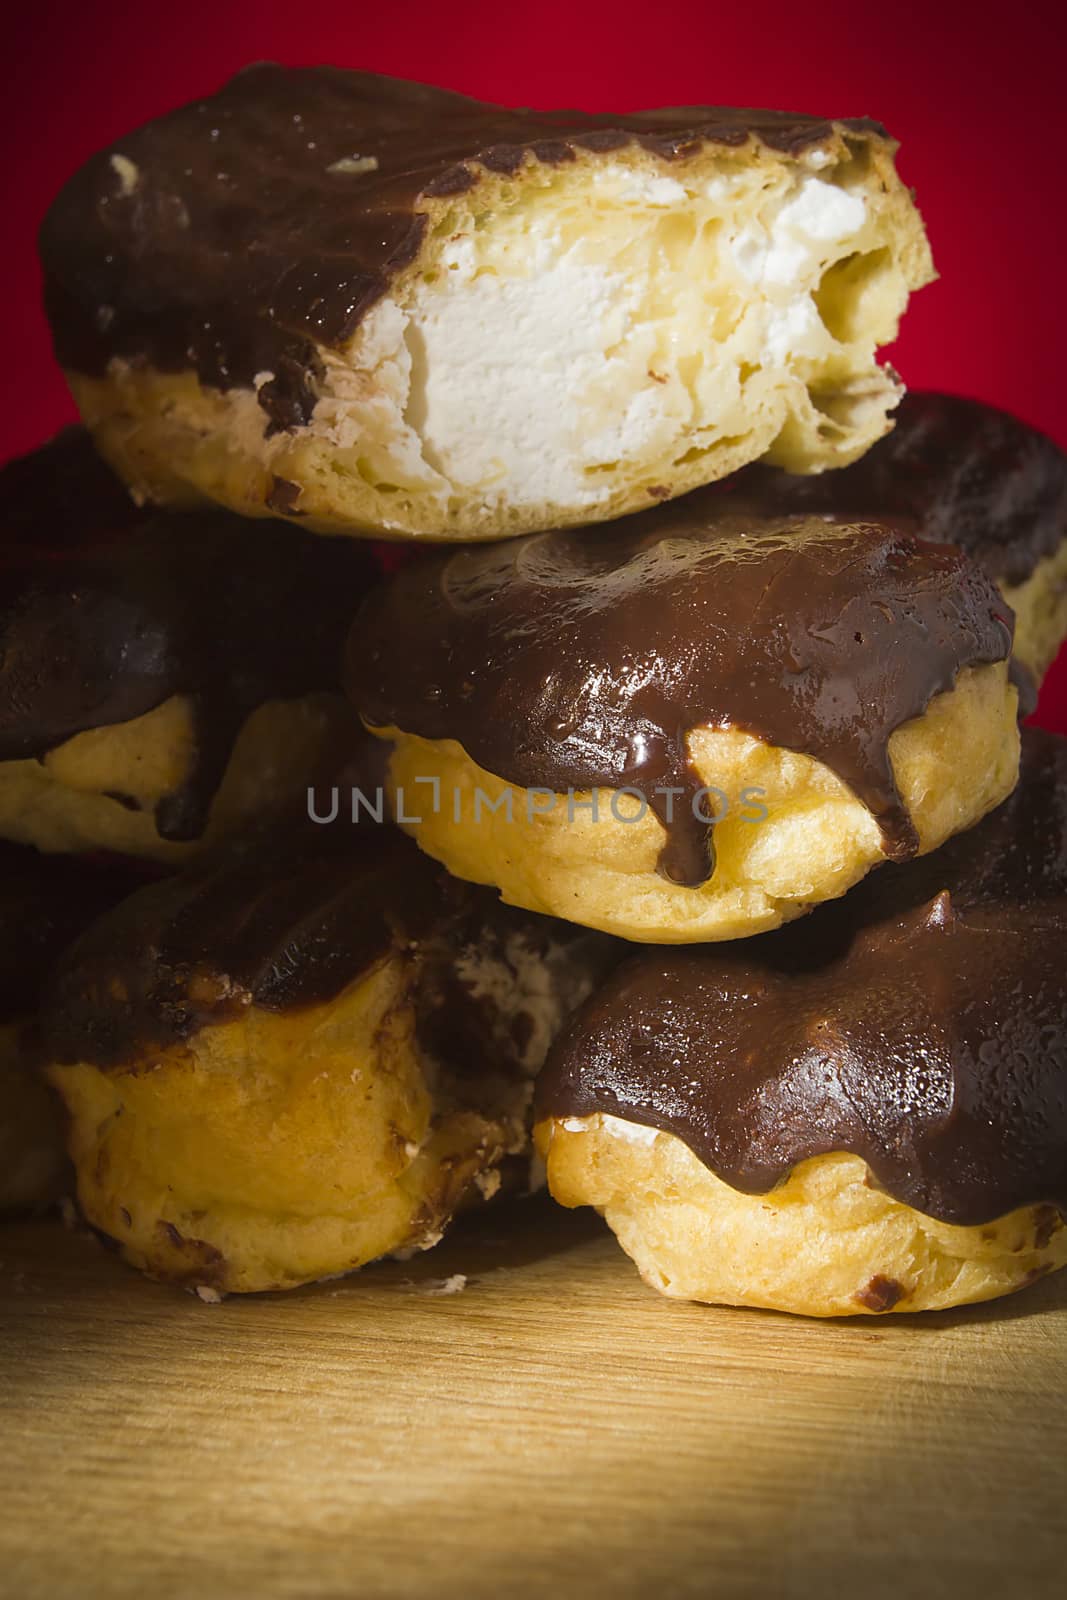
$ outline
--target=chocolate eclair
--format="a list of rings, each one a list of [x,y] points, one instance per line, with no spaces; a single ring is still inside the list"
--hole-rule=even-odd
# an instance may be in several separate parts
[[[139,509],[96,455],[84,430],[71,429],[40,450],[0,469],[0,835],[53,852],[100,848],[166,860],[187,856],[207,837],[302,801],[307,784],[346,753],[354,723],[339,691],[339,657],[351,616],[378,571],[370,555],[350,543],[322,541],[279,520],[257,527],[219,510],[183,515]]]
[[[94,156],[57,196],[40,233],[47,305],[57,351],[83,415],[111,463],[148,497],[173,505],[209,498],[245,515],[286,515],[322,531],[472,540],[605,520],[712,481],[762,456],[799,471],[844,465],[885,432],[900,384],[874,353],[894,337],[910,293],[934,276],[921,219],[894,166],[895,144],[877,122],[695,106],[616,115],[505,110],[436,88],[359,72],[262,64],[243,71],[216,93],[147,124]]]
[[[1019,788],[989,819],[920,862],[884,868],[838,904],[819,909],[804,923],[737,946],[682,952],[643,951],[615,971],[558,1042],[538,1083],[536,1114],[552,1192],[565,1204],[600,1208],[649,1283],[668,1295],[824,1315],[945,1307],[1002,1295],[1067,1262],[1067,741],[1027,729]]]
[[[40,1072],[41,1052],[37,1011],[41,989],[62,952],[85,928],[145,881],[145,869],[138,864],[46,856],[28,847],[0,841],[0,1214],[42,1206],[58,1199],[67,1184],[68,1174],[59,1107]]]
[[[458,876],[498,886],[507,901],[645,942],[680,942],[733,938],[770,929],[852,886],[875,864],[928,851],[975,822],[1011,790],[1017,774],[1016,690],[1008,682],[1012,616],[992,583],[960,550],[921,541],[890,523],[830,524],[819,518],[762,519],[720,514],[714,488],[604,528],[547,533],[413,562],[366,598],[347,642],[346,685],[357,711],[388,748],[387,786],[397,820]]]
[[[744,470],[722,487],[723,505],[764,516],[819,515],[842,520],[889,515],[908,520],[925,540],[959,545],[994,579],[1016,616],[1014,653],[1039,683],[1067,633],[1067,456],[1051,439],[1006,412],[973,399],[939,393],[911,391],[904,397],[895,415],[894,429],[857,462],[841,471],[805,477],[758,464]]]
[[[383,1254],[432,1246],[457,1207],[492,1195],[516,1157],[528,1158],[532,1079],[561,1024],[613,957],[614,942],[501,907],[494,896],[450,880],[396,830],[372,825],[320,827],[308,823],[208,850],[182,873],[144,889],[90,929],[62,961],[43,1003],[49,1077],[67,1106],[79,1204],[90,1223],[117,1241],[125,1258],[152,1276],[212,1294],[282,1288],[351,1270]]]

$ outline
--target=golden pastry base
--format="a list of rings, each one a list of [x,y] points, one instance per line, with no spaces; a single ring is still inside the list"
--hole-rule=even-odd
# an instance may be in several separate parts
[[[48,1220],[0,1227],[0,1595],[25,1600],[214,1600],[341,1600],[756,1596],[1061,1596],[1067,1480],[1067,1272],[1008,1300],[953,1312],[828,1323],[667,1302],[646,1288],[596,1217],[536,1201],[468,1220],[435,1251],[311,1289],[209,1305],[139,1278],[97,1245]],[[461,1292],[440,1292],[456,1273],[468,1279]]]

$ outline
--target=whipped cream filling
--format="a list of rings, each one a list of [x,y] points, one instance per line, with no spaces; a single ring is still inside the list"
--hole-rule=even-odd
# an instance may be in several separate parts
[[[792,384],[795,405],[822,419],[829,437],[867,409],[887,410],[894,384],[874,366],[875,348],[893,337],[907,298],[906,282],[862,189],[817,149],[789,170],[737,162],[712,176],[680,180],[611,161],[581,174],[559,174],[482,219],[457,225],[426,269],[372,307],[345,351],[320,350],[326,373],[308,430],[340,451],[339,469],[362,478],[380,495],[382,523],[389,528],[388,495],[421,493],[446,506],[460,492],[488,519],[502,507],[558,505],[593,517],[623,482],[642,484],[752,430],[757,415],[784,421],[778,393]],[[263,413],[252,393],[228,396],[232,445],[261,458],[268,470],[295,435],[266,435]]]
[[[743,388],[756,374],[795,371],[804,382],[818,363],[841,362],[842,346],[820,313],[816,295],[829,266],[860,248],[869,213],[866,197],[803,167],[765,195],[751,168],[712,178],[697,195],[676,180],[629,169],[620,163],[601,167],[580,195],[566,188],[495,219],[484,231],[459,231],[447,241],[434,270],[420,278],[404,304],[388,297],[368,317],[350,353],[358,384],[331,370],[333,393],[320,403],[312,426],[330,430],[336,443],[358,447],[367,406],[391,409],[391,461],[367,464],[369,474],[409,483],[434,483],[481,494],[488,511],[504,496],[520,505],[548,500],[593,508],[609,494],[611,475],[678,449],[679,454],[743,429]],[[871,328],[857,356],[865,366],[904,305],[902,283],[887,317]],[[355,400],[362,418],[356,429],[345,410]]]

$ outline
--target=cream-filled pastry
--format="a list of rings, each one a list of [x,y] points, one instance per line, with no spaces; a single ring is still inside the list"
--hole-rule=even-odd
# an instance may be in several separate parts
[[[212,499],[246,516],[290,515],[321,531],[472,540],[606,520],[712,481],[760,457],[803,472],[845,465],[886,432],[901,386],[875,353],[894,338],[910,293],[934,276],[921,218],[894,168],[895,144],[876,122],[695,106],[615,116],[509,111],[428,86],[357,72],[258,65],[241,73],[214,95],[157,119],[94,156],[60,193],[40,239],[54,343],[82,413],[106,456],[141,493],[168,504]]]
[[[354,721],[340,692],[339,658],[348,622],[377,571],[373,558],[354,544],[322,540],[278,520],[258,527],[219,511],[183,515],[139,510],[94,452],[85,430],[70,429],[43,448],[0,469],[0,835],[53,853],[103,849],[171,862],[191,855],[205,840],[304,804],[306,788],[345,758],[354,735]]]
[[[459,1207],[492,1196],[518,1157],[529,1172],[532,1079],[558,1029],[613,956],[613,942],[499,906],[494,897],[447,878],[393,828],[305,825],[217,847],[178,875],[143,890],[91,928],[66,955],[45,997],[44,1022],[50,1079],[67,1106],[78,1201],[87,1221],[117,1241],[125,1258],[154,1277],[212,1294],[281,1288],[350,1271],[386,1253],[430,1247]]]
[[[668,1296],[827,1316],[943,1308],[1004,1295],[1067,1263],[1067,973],[1067,741],[1027,730],[1020,787],[992,817],[920,862],[885,868],[835,906],[821,908],[805,923],[738,946],[643,952],[616,970],[560,1038],[537,1085],[536,1132],[556,1199],[600,1209],[649,1284]]]
[[[354,705],[385,747],[386,787],[397,821],[457,876],[497,886],[505,900],[635,940],[667,943],[730,939],[770,929],[847,890],[873,866],[934,849],[1004,799],[1015,783],[1018,762],[1017,691],[1009,681],[1012,616],[990,579],[959,550],[926,543],[888,523],[830,524],[819,518],[757,518],[720,514],[714,487],[606,527],[540,534],[477,549],[433,554],[402,569],[366,599],[348,637],[346,686]]]

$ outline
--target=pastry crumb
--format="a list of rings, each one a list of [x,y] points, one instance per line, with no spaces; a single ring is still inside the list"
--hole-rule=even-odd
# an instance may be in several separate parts
[[[487,1171],[475,1173],[474,1181],[484,1200],[488,1201],[498,1192],[501,1186],[501,1175],[499,1169],[494,1168]]]
[[[379,165],[377,158],[371,157],[352,156],[342,158],[330,164],[325,170],[332,174],[356,175],[376,171]]]
[[[419,1292],[424,1294],[439,1295],[450,1295],[463,1292],[467,1288],[468,1280],[466,1274],[455,1274],[445,1279],[429,1280],[419,1286]]]

